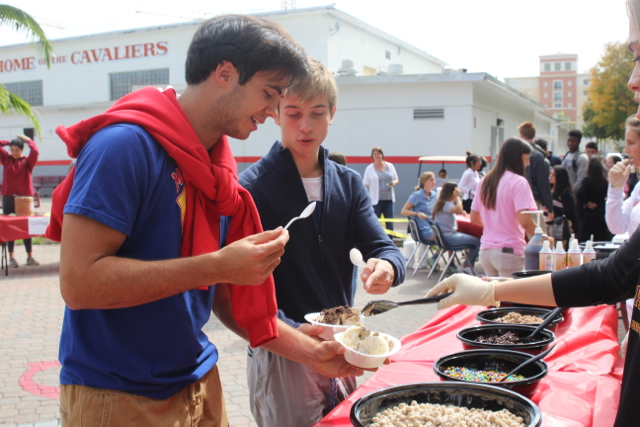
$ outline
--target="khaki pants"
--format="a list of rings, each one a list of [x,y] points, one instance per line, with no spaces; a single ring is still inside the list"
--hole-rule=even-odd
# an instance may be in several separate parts
[[[524,270],[524,255],[520,255],[508,253],[504,253],[499,249],[481,249],[480,251],[479,258],[486,275],[490,277],[495,276],[510,277],[513,273]]]
[[[62,385],[60,399],[61,426],[66,427],[222,427],[229,427],[217,366],[215,366],[202,379],[190,385],[170,398],[164,400],[145,397],[114,390],[101,389],[77,385]]]

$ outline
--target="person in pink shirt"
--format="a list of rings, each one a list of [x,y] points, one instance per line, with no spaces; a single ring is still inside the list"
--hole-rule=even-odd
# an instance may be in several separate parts
[[[18,138],[8,141],[4,140],[0,140],[0,147],[10,146],[10,153],[4,149],[0,149],[0,160],[3,166],[2,199],[3,214],[7,215],[15,212],[14,198],[17,196],[34,196],[32,177],[32,172],[38,160],[39,152],[36,142],[23,135],[18,135]],[[39,262],[33,258],[32,249],[32,238],[23,239],[28,258],[25,264],[29,266],[38,266]],[[10,257],[9,265],[14,268],[20,267],[14,256],[14,242],[11,241],[7,243]],[[27,157],[23,156],[24,143],[28,144],[30,151]]]
[[[518,138],[508,138],[501,147],[496,165],[477,185],[476,194],[471,207],[470,222],[484,227],[480,248],[480,261],[487,276],[499,276],[510,277],[512,273],[523,270],[524,266],[525,232],[530,236],[534,235],[535,225],[531,215],[522,215],[521,211],[536,210],[536,206],[531,189],[524,175],[532,150],[529,144]]]

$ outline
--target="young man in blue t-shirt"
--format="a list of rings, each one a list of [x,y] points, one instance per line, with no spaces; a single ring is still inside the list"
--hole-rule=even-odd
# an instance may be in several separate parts
[[[228,426],[216,363],[217,351],[202,330],[213,308],[215,283],[261,286],[234,286],[231,302],[236,320],[244,325],[252,342],[303,363],[324,374],[334,376],[363,374],[345,362],[339,344],[321,344],[278,321],[267,308],[274,296],[268,293],[271,273],[280,262],[289,234],[281,228],[262,232],[254,205],[233,176],[235,166],[225,135],[244,139],[269,117],[275,117],[276,104],[291,80],[306,74],[307,62],[301,47],[276,25],[260,19],[238,16],[220,16],[202,24],[189,47],[186,70],[187,88],[179,99],[171,88],[161,92],[150,87],[125,96],[105,113],[58,132],[73,153],[78,155],[74,173],[55,196],[51,220],[61,228],[60,287],[66,305],[60,344],[61,382],[60,410],[63,425],[142,426],[187,425],[188,421],[209,426]],[[220,215],[233,215],[228,236],[220,235]],[[219,250],[219,243],[227,238],[231,243]]]

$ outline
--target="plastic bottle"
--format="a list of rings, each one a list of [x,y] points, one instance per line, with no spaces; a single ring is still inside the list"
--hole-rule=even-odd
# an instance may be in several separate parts
[[[416,243],[410,235],[403,241],[403,245],[402,250],[405,261],[405,265],[408,265],[409,261],[410,261],[409,258],[413,252],[416,246]]]
[[[574,238],[571,242],[569,249],[567,252],[567,268],[575,267],[582,264],[582,253],[580,249],[578,244],[578,240]]]
[[[558,241],[556,245],[556,249],[555,249],[553,254],[554,258],[554,271],[558,271],[566,268],[566,253],[563,247],[562,241]]]
[[[539,259],[539,253],[543,246],[543,232],[540,226],[540,215],[544,212],[539,210],[540,211],[535,211],[521,212],[524,214],[538,214],[538,221],[534,232],[534,236],[530,239],[524,250],[525,260],[525,264],[524,268],[526,271],[537,270],[540,264]]]
[[[596,259],[596,253],[593,247],[593,243],[590,239],[586,244],[585,248],[583,252],[583,263],[587,263]]]
[[[553,252],[551,248],[550,249],[550,244],[548,240],[543,241],[543,246],[539,253],[539,270],[546,271],[554,271],[554,261]]]

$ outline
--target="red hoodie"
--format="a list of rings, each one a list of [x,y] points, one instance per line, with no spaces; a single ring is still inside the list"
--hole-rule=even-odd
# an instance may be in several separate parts
[[[153,88],[144,88],[122,98],[104,113],[82,121],[67,128],[58,125],[56,132],[67,145],[69,157],[76,158],[93,134],[102,128],[118,123],[129,123],[141,126],[159,143],[176,162],[184,179],[187,199],[182,228],[183,240],[180,254],[184,257],[199,255],[219,250],[219,235],[220,215],[232,216],[227,239],[229,243],[263,231],[257,209],[250,194],[237,181],[237,166],[226,137],[222,135],[209,154],[198,138],[187,117],[177,101],[176,93],[172,88],[163,91]],[[252,348],[260,346],[278,337],[276,316],[277,308],[273,278],[269,277],[261,286],[230,286],[233,315],[239,326],[247,330]],[[53,193],[51,219],[46,235],[50,239],[60,242],[64,208],[73,184],[74,175],[73,170]]]

